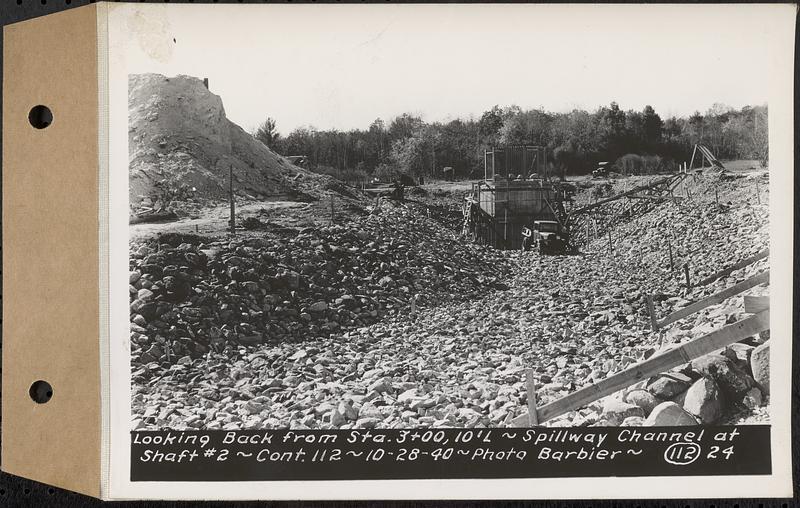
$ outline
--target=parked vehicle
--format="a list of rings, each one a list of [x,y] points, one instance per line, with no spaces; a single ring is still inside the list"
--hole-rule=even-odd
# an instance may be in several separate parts
[[[568,233],[555,221],[543,221],[533,221],[532,228],[524,228],[522,232],[523,237],[522,250],[535,250],[541,254],[559,254],[568,251]]]

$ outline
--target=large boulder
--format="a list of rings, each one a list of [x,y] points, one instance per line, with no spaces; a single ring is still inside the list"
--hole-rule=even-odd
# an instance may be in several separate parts
[[[370,392],[376,392],[380,394],[392,391],[392,386],[390,378],[383,377],[378,379],[371,384],[368,388]]]
[[[709,424],[718,420],[722,414],[723,406],[722,395],[721,391],[716,383],[712,378],[704,377],[697,381],[687,390],[683,405],[685,410],[699,419],[702,424]]]
[[[625,399],[627,403],[635,405],[642,408],[645,417],[649,415],[652,411],[661,401],[654,395],[648,391],[643,389],[638,389],[630,392],[626,395]]]
[[[691,379],[682,374],[669,372],[661,375],[648,386],[648,390],[657,397],[663,400],[670,400],[687,390],[691,384]]]
[[[714,354],[709,354],[692,361],[693,368],[704,376],[713,379],[721,390],[727,396],[727,400],[739,400],[743,394],[751,388],[755,386],[755,382],[751,376],[738,367],[735,363],[725,356]]]
[[[750,359],[750,364],[754,379],[763,393],[767,395],[771,392],[769,387],[770,377],[770,350],[769,341],[753,349]]]
[[[740,342],[729,345],[718,352],[720,354],[727,357],[736,363],[736,365],[745,371],[749,371],[750,360],[753,349],[754,351],[754,346]]]
[[[660,404],[656,407],[644,422],[644,426],[681,426],[698,425],[698,421],[675,402],[668,401]]]
[[[607,420],[612,427],[620,424],[627,418],[634,416],[644,417],[644,412],[641,407],[618,400],[609,398],[604,404],[601,419]]]
[[[378,407],[370,403],[363,404],[358,413],[359,419],[373,419],[382,420],[384,417],[382,413]]]
[[[621,424],[622,427],[639,427],[644,426],[646,419],[638,416],[632,416],[625,419]]]

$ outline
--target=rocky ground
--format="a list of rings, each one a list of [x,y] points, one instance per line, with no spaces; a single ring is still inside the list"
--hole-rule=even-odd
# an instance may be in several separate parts
[[[768,247],[767,173],[732,177],[704,175],[691,181],[691,198],[666,203],[613,231],[611,250],[605,237],[589,242],[581,256],[540,256],[534,253],[503,252],[468,244],[453,233],[458,214],[424,196],[408,196],[416,201],[341,218],[341,224],[253,232],[230,239],[175,234],[131,241],[131,332],[134,428],[367,428],[504,426],[526,409],[523,368],[535,369],[539,404],[547,403],[616,372],[663,349],[700,336],[744,316],[741,295],[673,324],[660,333],[650,331],[645,295],[653,294],[660,317],[767,268],[767,259],[706,286],[685,290],[682,266],[687,261],[694,281]],[[764,337],[754,338],[553,420],[548,425],[627,425],[765,420],[768,385],[764,380]],[[753,194],[753,178],[762,178],[761,196]],[[673,249],[673,270],[668,264],[667,237]],[[767,288],[758,286],[751,293],[766,293]]]

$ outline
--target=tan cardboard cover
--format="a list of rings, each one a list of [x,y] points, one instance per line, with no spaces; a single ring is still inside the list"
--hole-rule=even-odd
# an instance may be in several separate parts
[[[3,199],[3,314],[2,395],[2,469],[7,472],[93,496],[101,495],[101,402],[98,304],[98,59],[96,7],[91,5],[11,25],[4,28]],[[29,109],[42,103],[53,111],[53,123],[43,130],[33,129],[28,120]],[[28,396],[31,383],[42,379],[53,385],[53,398],[45,404],[37,404]]]

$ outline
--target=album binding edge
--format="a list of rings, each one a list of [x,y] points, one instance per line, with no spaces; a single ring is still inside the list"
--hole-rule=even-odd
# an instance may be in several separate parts
[[[3,290],[2,469],[6,472],[92,496],[101,497],[102,402],[101,397],[99,214],[99,151],[98,6],[90,5],[4,27],[3,204]],[[28,116],[34,106],[46,106],[52,114],[52,123],[39,129]],[[35,382],[44,380],[50,388],[36,392]],[[36,402],[35,394],[48,401]]]

